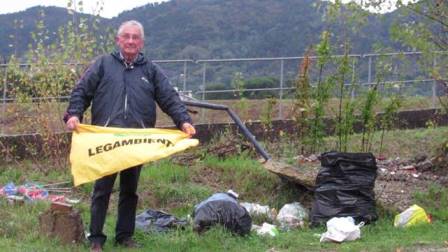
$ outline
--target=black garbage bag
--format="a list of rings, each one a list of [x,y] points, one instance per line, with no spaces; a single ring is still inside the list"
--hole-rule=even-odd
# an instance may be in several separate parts
[[[165,232],[171,229],[180,228],[184,228],[188,224],[186,220],[181,220],[170,214],[164,212],[151,209],[149,209],[136,216],[136,228],[141,229],[146,232]]]
[[[249,233],[251,229],[252,221],[250,215],[244,207],[240,206],[236,198],[227,193],[217,193],[195,206],[193,215],[194,219],[193,230],[199,233],[201,233],[207,230],[212,226],[219,224],[224,226],[227,229],[234,233],[241,235],[245,235]]]
[[[311,225],[315,226],[326,223],[331,217],[346,217],[350,216],[354,218],[356,222],[362,222],[369,223],[375,221],[378,217],[376,212],[374,188],[377,172],[376,160],[373,154],[369,153],[353,153],[327,152],[322,154],[320,158],[321,166],[316,179],[316,185],[314,195],[314,201],[311,212]]]

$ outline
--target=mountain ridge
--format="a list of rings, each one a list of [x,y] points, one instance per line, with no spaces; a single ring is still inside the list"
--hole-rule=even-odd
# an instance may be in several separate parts
[[[134,19],[140,21],[145,28],[146,50],[151,57],[161,59],[184,59],[258,57],[271,57],[296,56],[304,54],[310,45],[317,44],[323,31],[331,26],[335,33],[344,28],[327,22],[323,19],[325,7],[316,7],[328,3],[311,0],[285,0],[281,1],[271,0],[174,0],[156,4],[149,4],[126,11],[113,18],[100,18],[101,31],[111,26],[115,29],[125,20]],[[75,18],[65,8],[36,6],[20,12],[0,15],[0,32],[2,39],[0,46],[0,54],[3,59],[9,58],[13,53],[23,55],[31,41],[31,34],[39,18],[39,14],[42,10],[46,13],[42,18],[49,32],[48,42],[54,41],[57,35],[57,29]],[[370,22],[358,33],[351,36],[353,43],[352,53],[361,53],[370,52],[376,42],[380,41],[386,44],[391,44],[388,34],[389,28],[393,14],[381,15],[369,14]],[[81,17],[93,20],[93,15],[75,13],[77,18]],[[13,20],[23,20],[23,23],[17,22]]]

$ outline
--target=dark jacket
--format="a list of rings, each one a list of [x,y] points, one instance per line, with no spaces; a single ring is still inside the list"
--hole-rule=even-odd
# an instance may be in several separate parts
[[[191,123],[191,119],[184,104],[181,101],[177,93],[169,83],[169,81],[162,71],[159,66],[147,59],[140,53],[132,65],[127,65],[121,57],[119,52],[115,52],[108,55],[104,55],[97,58],[80,79],[72,92],[69,105],[66,113],[64,117],[64,122],[74,115],[82,119],[82,115],[91,103],[92,121],[92,125],[138,128],[154,127],[156,120],[156,102],[162,110],[170,116],[179,129],[184,122]]]

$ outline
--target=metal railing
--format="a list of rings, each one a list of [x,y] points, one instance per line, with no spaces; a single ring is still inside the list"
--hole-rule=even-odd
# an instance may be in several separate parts
[[[153,60],[164,67],[172,83],[182,92],[189,92],[194,94],[199,100],[206,100],[208,94],[231,93],[248,91],[253,92],[275,91],[278,92],[278,99],[283,100],[287,91],[294,91],[294,87],[286,85],[286,82],[296,78],[298,66],[305,57],[278,57],[256,58],[211,59],[191,60],[193,59],[171,60]],[[244,76],[272,76],[278,78],[278,87],[243,89],[237,90],[229,88],[218,90],[210,90],[210,85],[218,80],[229,82],[232,78],[231,73],[220,72],[219,68],[227,64],[235,64],[239,66],[242,64],[264,64],[258,72],[250,73],[250,69],[246,71],[236,67],[242,71]],[[374,77],[377,73],[375,62],[379,57],[383,57],[391,59],[398,56],[407,58],[412,57],[419,57],[423,54],[420,52],[397,52],[393,53],[380,53],[354,54],[348,55],[351,61],[352,71],[365,78],[358,80],[357,84],[361,86],[367,86],[377,84]],[[434,109],[437,105],[437,81],[430,76],[421,73],[425,72],[416,65],[412,70],[414,79],[399,78],[385,78],[380,85],[386,85],[393,84],[402,87],[412,84],[424,85],[425,90],[430,85],[431,89],[432,103]],[[0,103],[2,105],[0,118],[6,118],[6,109],[7,103],[13,103],[18,101],[14,98],[8,96],[8,84],[7,73],[8,63],[0,64],[3,71],[2,81],[3,85]],[[55,97],[32,97],[31,102],[48,99],[60,101],[68,101],[68,95]],[[280,101],[278,112],[278,118],[283,119],[283,107]],[[448,52],[437,52],[433,53],[439,57],[448,57]],[[431,67],[437,68],[440,63],[435,56]],[[1,124],[0,134],[4,134],[3,125],[3,120],[0,120]],[[312,60],[318,59],[317,55],[307,57]],[[344,57],[344,55],[333,55],[332,58],[339,58]],[[81,64],[73,63],[67,63],[67,65],[79,66]],[[20,64],[19,67],[29,67],[29,64]],[[346,87],[354,84],[352,83],[345,83]],[[392,77],[398,75],[391,72]],[[395,59],[400,63],[401,59]],[[446,63],[447,58],[443,58]],[[352,96],[357,95],[352,92]]]

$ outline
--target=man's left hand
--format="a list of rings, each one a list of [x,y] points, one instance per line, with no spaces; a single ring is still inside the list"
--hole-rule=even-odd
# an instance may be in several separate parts
[[[185,133],[189,135],[190,137],[196,134],[196,130],[195,130],[194,126],[189,123],[186,122],[182,124],[181,130]]]

